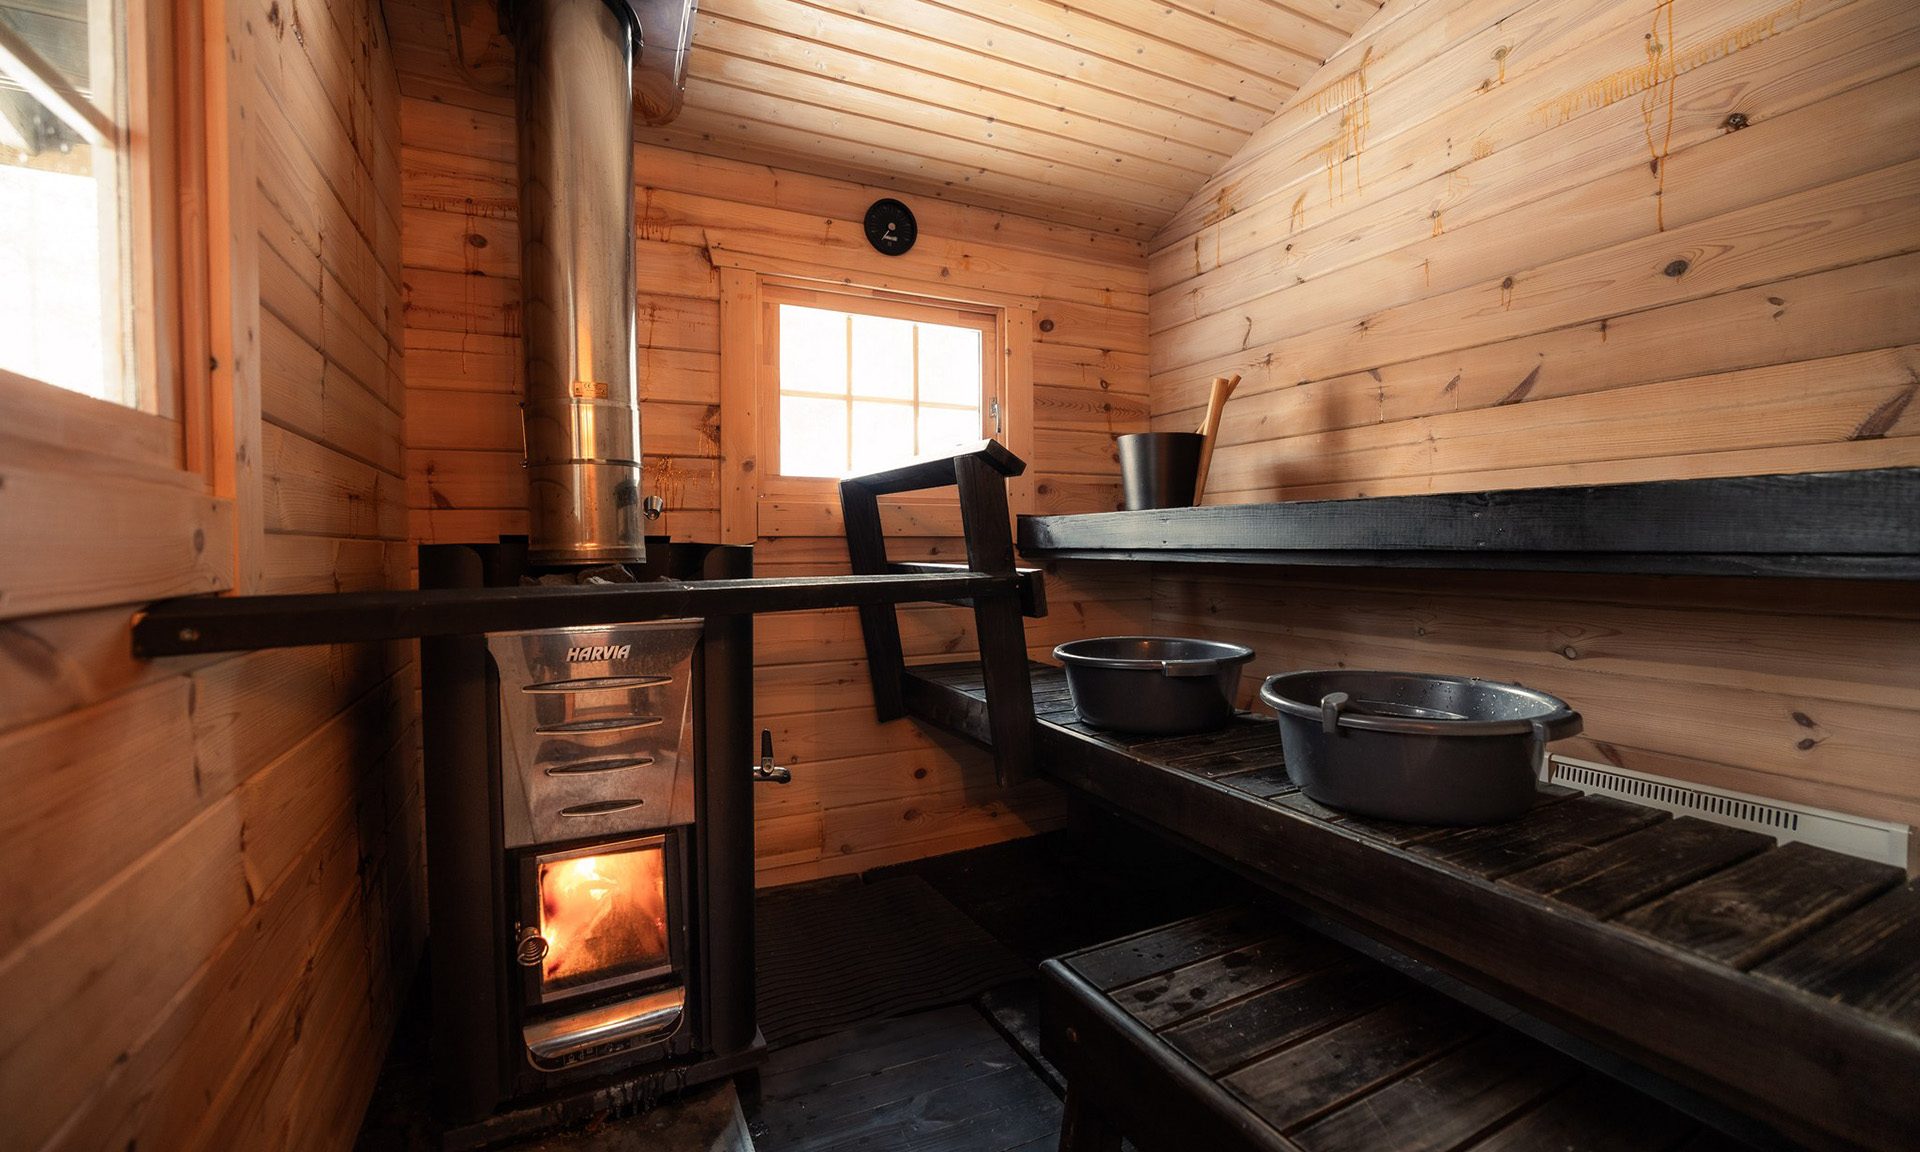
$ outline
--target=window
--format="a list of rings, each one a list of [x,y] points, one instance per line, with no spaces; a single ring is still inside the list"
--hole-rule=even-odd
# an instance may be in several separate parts
[[[938,453],[998,432],[1001,421],[998,318],[993,312],[875,297],[858,297],[768,288],[768,322],[777,376],[773,474],[783,477],[828,478],[885,467],[918,456]]]
[[[836,477],[855,470],[893,465],[961,443],[992,437],[1024,459],[1033,453],[1035,299],[971,283],[923,281],[898,275],[886,256],[845,269],[838,279],[823,281],[820,267],[762,255],[741,255],[715,247],[719,276],[719,384],[722,411],[717,499],[722,543],[739,544],[782,538],[820,538],[840,535]],[[912,526],[926,536],[957,536],[958,523],[944,518],[954,498],[948,493],[905,493],[886,502],[892,508],[913,504]],[[1008,486],[1013,511],[1034,512],[1039,494],[1037,481],[1025,475]],[[814,564],[803,548],[791,563]]]
[[[137,0],[0,0],[0,456],[7,467],[4,505],[9,548],[0,554],[0,619],[98,608],[231,588],[243,570],[251,587],[261,568],[240,556],[257,536],[258,466],[254,357],[232,354],[253,339],[252,249],[242,245],[235,209],[254,188],[243,119],[231,114],[254,68],[231,68],[223,50],[210,63],[201,49],[225,43],[227,13],[215,5]]]
[[[127,406],[157,409],[153,388],[143,391],[133,364],[135,294],[129,270],[132,202],[129,173],[126,22],[121,0],[0,0],[0,370]]]

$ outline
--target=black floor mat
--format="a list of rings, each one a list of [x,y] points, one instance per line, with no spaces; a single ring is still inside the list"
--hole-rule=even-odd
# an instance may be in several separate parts
[[[763,894],[756,903],[758,1019],[769,1045],[780,1046],[819,1036],[859,1023],[965,1001],[992,987],[1030,975],[1030,968],[921,877],[908,875],[861,882],[808,885]]]

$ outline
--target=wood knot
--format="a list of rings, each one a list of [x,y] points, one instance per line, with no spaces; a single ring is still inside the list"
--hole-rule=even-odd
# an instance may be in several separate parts
[[[1044,333],[1049,333],[1053,331],[1055,327],[1055,323],[1050,319],[1041,319],[1038,324],[1039,330]]]
[[[1687,272],[1690,266],[1689,262],[1684,259],[1676,259],[1664,267],[1663,274],[1672,278],[1677,278]]]
[[[1750,122],[1748,117],[1743,113],[1736,112],[1728,115],[1721,126],[1727,131],[1737,131],[1748,127]]]

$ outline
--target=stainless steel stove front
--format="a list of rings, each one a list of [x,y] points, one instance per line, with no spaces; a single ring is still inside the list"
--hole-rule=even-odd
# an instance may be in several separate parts
[[[502,813],[506,847],[515,848],[665,828],[694,822],[692,657],[703,627],[699,619],[628,625],[489,634],[487,643],[500,677]]]

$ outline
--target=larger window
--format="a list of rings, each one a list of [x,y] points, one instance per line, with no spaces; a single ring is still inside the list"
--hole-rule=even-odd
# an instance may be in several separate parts
[[[143,393],[133,354],[134,278],[129,274],[131,225],[127,27],[122,0],[0,0],[0,369],[82,394],[154,411],[159,405],[151,387]]]
[[[997,313],[894,299],[768,288],[768,333],[777,375],[777,413],[773,414],[774,475],[801,479],[829,477],[882,468],[918,456],[938,453],[1003,431],[1000,359]]]
[[[256,500],[258,455],[235,446],[256,435],[254,356],[235,354],[252,337],[257,294],[235,300],[236,270],[253,257],[229,214],[256,182],[248,170],[235,79],[252,77],[252,66],[206,68],[201,48],[223,43],[233,8],[152,0],[0,0],[0,459],[7,467],[3,507],[8,548],[0,553],[0,619],[81,610],[233,587],[246,523],[238,502]],[[206,161],[221,157],[217,182]],[[209,7],[220,25],[205,26]]]

